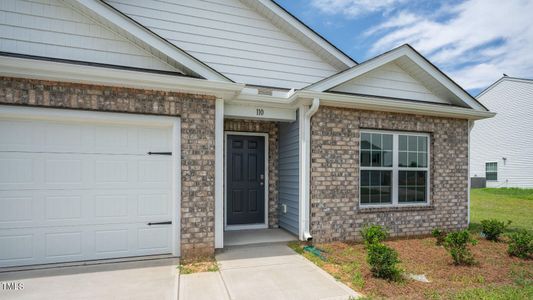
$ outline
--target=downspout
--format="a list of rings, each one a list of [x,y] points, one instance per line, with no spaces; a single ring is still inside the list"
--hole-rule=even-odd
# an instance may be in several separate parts
[[[305,158],[304,163],[302,167],[304,176],[303,181],[304,185],[303,194],[303,221],[303,238],[306,242],[312,240],[312,237],[310,233],[310,185],[311,163],[311,118],[317,111],[320,105],[320,98],[314,98],[311,106],[305,114],[304,121],[304,143],[303,143]]]
[[[468,225],[470,225],[471,217],[470,209],[471,203],[471,173],[470,175],[471,169],[471,132],[474,126],[474,121],[472,120],[468,120],[468,152],[467,150],[468,158],[468,168],[467,172],[468,180],[467,189],[468,187],[467,204],[468,202],[467,219]]]

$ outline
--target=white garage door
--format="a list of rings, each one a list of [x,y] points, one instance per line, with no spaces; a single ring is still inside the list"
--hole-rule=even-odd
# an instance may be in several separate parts
[[[176,244],[174,230],[173,171],[172,155],[148,155],[147,152],[173,152],[172,125],[137,125],[120,123],[83,122],[25,119],[10,119],[0,116],[0,267],[147,255],[172,253]],[[173,221],[173,224],[148,225],[148,223]],[[101,113],[88,113],[103,115],[112,120],[115,114]],[[75,112],[83,117],[85,113]]]

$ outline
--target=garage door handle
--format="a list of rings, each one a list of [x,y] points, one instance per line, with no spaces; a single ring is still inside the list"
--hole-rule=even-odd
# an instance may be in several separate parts
[[[172,155],[172,152],[149,152],[146,154],[151,155]]]
[[[163,222],[151,222],[147,223],[148,226],[157,225],[168,225],[172,224],[172,221],[167,221]]]

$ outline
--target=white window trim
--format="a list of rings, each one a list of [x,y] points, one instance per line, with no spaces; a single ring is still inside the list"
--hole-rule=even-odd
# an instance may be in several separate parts
[[[426,207],[431,205],[431,176],[430,172],[431,168],[431,137],[429,133],[415,132],[366,129],[362,129],[359,133],[359,150],[358,154],[359,170],[359,176],[358,180],[359,194],[358,206],[361,208],[379,208],[402,207]],[[365,167],[361,166],[361,137],[362,133],[370,133],[389,134],[393,135],[393,154],[392,167]],[[392,171],[392,175],[391,179],[392,183],[392,204],[361,204],[361,170],[371,170]],[[399,135],[406,135],[427,137],[428,141],[427,158],[427,164],[426,168],[398,167],[399,153]],[[426,189],[427,201],[423,203],[399,203],[398,198],[398,194],[399,184],[398,180],[399,175],[399,171],[426,171]]]
[[[487,164],[490,163],[496,163],[496,178],[498,178],[499,169],[498,165],[498,161],[485,161],[485,170],[484,174],[485,176],[485,180],[489,182],[498,182],[498,179],[494,180],[488,180],[487,177]]]

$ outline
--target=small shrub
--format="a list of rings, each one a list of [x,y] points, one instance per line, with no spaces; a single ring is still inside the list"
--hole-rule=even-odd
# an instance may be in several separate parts
[[[533,255],[533,235],[523,228],[522,230],[508,234],[509,239],[510,239],[508,247],[508,255],[514,256],[525,259],[532,255]]]
[[[368,250],[367,261],[371,267],[371,271],[374,277],[381,278],[389,280],[398,281],[401,277],[401,271],[396,265],[401,262],[398,257],[398,253],[393,249],[383,244],[380,243],[368,244]]]
[[[444,245],[452,257],[454,264],[459,265],[471,265],[475,263],[474,258],[468,246],[469,244],[476,245],[477,241],[471,238],[470,233],[466,230],[461,230],[463,231],[453,232],[448,234],[445,239]]]
[[[373,244],[379,243],[383,241],[388,237],[388,233],[385,228],[379,225],[366,225],[361,231],[361,235],[364,241],[366,246]]]
[[[438,228],[436,228],[432,230],[432,235],[436,240],[436,245],[439,246],[443,245],[446,236],[446,232]]]
[[[482,230],[481,231],[487,240],[494,241],[498,241],[499,237],[511,223],[511,221],[508,221],[507,224],[505,222],[496,220],[497,219],[492,219],[488,220],[482,220],[481,223]]]

